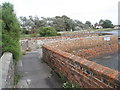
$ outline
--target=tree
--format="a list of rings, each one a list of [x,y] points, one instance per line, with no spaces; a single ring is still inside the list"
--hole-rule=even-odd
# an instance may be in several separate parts
[[[81,21],[77,20],[74,20],[75,26],[75,30],[80,30],[84,29],[84,25]]]
[[[52,20],[53,20],[52,25],[56,30],[57,31],[65,31],[65,24],[63,18],[59,17],[61,16],[55,16],[57,17],[53,17]]]
[[[14,8],[12,4],[10,3],[6,3],[6,2],[2,4],[2,53],[7,52],[11,52],[13,54],[13,58],[16,60],[18,60],[20,55],[20,48],[19,44],[20,30],[21,30],[20,27],[19,23],[14,12]]]
[[[105,21],[101,19],[99,22],[99,25],[102,25],[104,22]]]
[[[104,28],[113,28],[114,27],[111,21],[109,20],[107,20],[103,21],[105,20],[101,21],[101,26]]]
[[[91,22],[90,21],[86,21],[85,24],[86,24],[90,27],[92,27]]]
[[[38,33],[39,26],[40,27],[53,27],[57,30],[55,31],[71,31],[80,30],[92,28],[91,22],[87,21],[86,24],[84,24],[80,21],[78,20],[74,20],[69,17],[65,15],[61,16],[57,16],[50,18],[51,17],[44,18],[46,17],[42,17],[39,19],[36,15],[35,17],[29,16],[29,18],[21,17],[20,18],[21,27],[24,29],[22,30],[26,32],[27,31]]]

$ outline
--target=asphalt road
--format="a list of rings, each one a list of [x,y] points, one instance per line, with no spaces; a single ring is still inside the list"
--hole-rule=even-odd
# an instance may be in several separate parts
[[[17,69],[19,73],[23,76],[18,83],[17,88],[61,88],[62,86],[62,84],[58,78],[57,75],[53,74],[51,74],[51,70],[52,71],[48,65],[41,60],[42,55],[42,51],[41,49],[36,51],[30,52],[29,51],[26,55],[25,54],[22,58],[18,63],[17,65]]]

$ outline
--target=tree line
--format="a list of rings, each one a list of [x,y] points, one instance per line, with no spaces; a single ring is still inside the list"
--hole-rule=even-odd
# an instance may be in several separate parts
[[[72,31],[81,30],[85,30],[91,28],[92,28],[91,22],[90,21],[86,21],[86,22],[85,24],[78,20],[74,20],[69,17],[65,15],[61,16],[56,16],[51,18],[49,17],[46,18],[44,17],[39,18],[38,16],[32,17],[34,16],[29,16],[28,18],[24,17],[21,16],[19,19],[21,26],[22,30],[23,28],[23,33],[37,33],[39,32],[39,28],[42,27],[51,27],[55,28],[55,29],[57,32],[62,31]]]
[[[78,20],[74,20],[69,17],[65,15],[61,16],[56,16],[51,18],[49,17],[46,18],[44,17],[39,18],[38,16],[33,16],[35,17],[31,16],[27,17],[29,18],[21,16],[19,19],[20,24],[22,29],[23,29],[23,32],[22,33],[26,34],[30,33],[34,34],[32,33],[37,33],[39,32],[39,28],[42,27],[50,27],[55,28],[55,29],[57,32],[62,31],[72,31],[81,30],[85,30],[94,29],[95,27],[95,26],[99,25],[103,27],[104,28],[112,28],[114,27],[111,21],[109,20],[102,20],[102,19],[98,22],[100,23],[95,23],[95,25],[91,25],[93,24],[89,21],[84,22],[86,23],[82,23],[82,22]]]

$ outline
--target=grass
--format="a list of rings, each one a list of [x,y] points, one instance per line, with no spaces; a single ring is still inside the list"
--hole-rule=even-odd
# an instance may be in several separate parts
[[[105,31],[114,30],[114,28],[105,28],[101,29],[93,29],[93,31]]]
[[[40,34],[33,35],[31,34],[22,34],[21,33],[20,38],[28,38],[39,37],[43,37],[41,36],[40,35]],[[62,34],[58,33],[58,34],[54,36],[60,36]],[[52,37],[50,36],[43,36],[46,37]]]
[[[16,86],[22,76],[17,72],[15,70],[14,75],[14,86]]]
[[[22,76],[17,72],[16,65],[17,62],[14,62],[14,86],[16,86],[19,81],[20,80]]]
[[[39,34],[35,35],[29,34],[22,34],[21,33],[20,38],[30,38],[35,37],[39,37]]]
[[[16,67],[17,65],[17,63],[20,59],[18,61],[14,60],[13,65],[14,63],[14,86],[15,88],[17,84],[22,77],[23,76],[19,74]],[[21,52],[21,56],[26,54],[26,52]]]
[[[113,28],[105,28],[101,29],[95,29],[83,30],[74,31],[72,32],[70,31],[58,32],[61,33],[62,35],[67,34],[75,34],[88,32],[103,31],[106,31],[113,30]]]
[[[28,38],[32,37],[28,34],[23,34],[19,36],[21,37],[19,38]]]
[[[92,32],[99,31],[105,31],[114,30],[114,28],[104,28],[102,29],[94,29],[84,30],[72,31],[74,32],[69,31],[57,32],[60,33],[61,35],[64,34],[62,35],[66,34],[70,34],[81,33],[89,32],[94,31]],[[29,38],[36,37],[40,37],[40,35],[38,34],[35,35],[31,34],[22,34],[21,33],[20,38]]]

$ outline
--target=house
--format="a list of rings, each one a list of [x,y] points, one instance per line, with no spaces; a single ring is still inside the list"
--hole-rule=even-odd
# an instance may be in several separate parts
[[[114,25],[114,29],[120,29],[120,25]]]
[[[98,25],[94,28],[98,29],[102,29],[103,27],[100,25]]]
[[[100,24],[96,24],[95,23],[94,28],[98,29],[102,29],[103,28]]]

